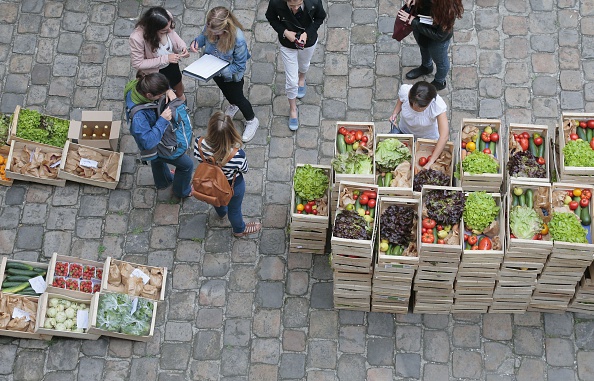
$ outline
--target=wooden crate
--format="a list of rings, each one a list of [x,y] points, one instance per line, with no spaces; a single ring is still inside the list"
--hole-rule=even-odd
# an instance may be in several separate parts
[[[500,193],[489,193],[494,199],[496,204],[499,208],[499,213],[495,220],[499,225],[499,234],[497,235],[501,243],[501,250],[469,250],[464,245],[461,260],[461,264],[469,263],[478,264],[486,264],[501,263],[503,259],[505,250],[505,235],[503,227],[505,223],[505,205]],[[468,233],[472,234],[471,230],[464,233]]]
[[[66,180],[57,178],[55,179],[44,179],[26,174],[22,174],[13,170],[14,167],[12,162],[14,155],[15,155],[26,146],[32,151],[36,148],[40,148],[42,152],[62,155],[63,151],[62,149],[47,145],[25,140],[12,138],[8,159],[8,162],[6,166],[6,177],[14,179],[50,185],[64,187]]]
[[[157,309],[157,301],[151,300],[153,303],[153,311],[149,334],[145,336],[139,336],[105,330],[97,328],[97,318],[99,298],[103,293],[95,293],[90,302],[89,325],[89,333],[94,334],[113,337],[128,340],[144,342],[151,340],[154,334],[154,330],[156,321]]]
[[[42,340],[51,340],[53,335],[54,334],[47,334],[49,335],[38,333],[26,332],[3,329],[0,329],[0,336],[5,336],[25,339]],[[28,299],[38,304],[38,310],[39,308],[39,298],[31,296],[25,296],[10,294],[5,294],[0,291],[0,299],[2,299],[3,294]],[[36,312],[36,320],[37,318],[37,310]],[[36,324],[37,326],[37,319]]]
[[[379,187],[379,195],[386,196],[404,196],[408,197],[412,196],[413,192],[414,173],[413,168],[413,164],[415,161],[415,147],[414,136],[410,134],[376,134],[376,146],[384,140],[393,138],[397,139],[406,145],[411,152],[410,169],[410,182],[408,186],[398,187],[391,187],[387,186]],[[374,154],[375,182],[375,184],[378,184],[378,180],[381,175],[379,169],[378,171]]]
[[[431,155],[437,143],[437,140],[426,139],[422,138],[417,138],[415,144],[415,159],[413,163],[414,165],[414,176],[422,169],[418,162],[419,158],[424,157]],[[445,152],[451,156],[451,162],[446,173],[444,172],[450,179],[448,186],[452,186],[453,177],[454,161],[454,142],[448,141],[442,153]],[[413,196],[420,197],[421,192],[413,191]]]
[[[340,127],[344,127],[350,131],[362,130],[363,132],[370,131],[370,141],[366,145],[371,149],[371,153],[375,152],[375,126],[373,122],[358,122],[338,121],[336,124],[336,131],[334,149],[335,158],[338,154],[336,139]],[[375,167],[373,167],[372,174],[365,175],[357,174],[345,174],[335,173],[334,182],[340,182],[345,181],[362,183],[375,184]]]
[[[9,259],[5,256],[3,256],[0,262],[0,291],[6,292],[2,290],[2,283],[5,279],[7,274],[5,273],[6,267],[7,262],[14,262],[23,264],[31,266],[35,268],[46,269],[46,275],[44,276],[44,280],[47,276],[48,263],[43,263],[26,261]],[[36,299],[39,297],[37,296],[31,296],[31,298]],[[7,293],[10,294],[12,293]]]
[[[0,147],[0,157],[1,155],[8,164],[8,159],[10,152],[10,145],[3,145],[1,146]],[[0,179],[0,185],[5,186],[12,186],[13,182],[13,179],[7,178],[9,179],[5,180]]]
[[[460,242],[456,245],[432,244],[428,244],[422,243],[420,234],[417,235],[417,245],[420,261],[446,260],[450,259],[458,263],[459,261],[463,246],[463,235],[464,227],[462,217],[459,224],[460,238]],[[427,193],[432,190],[453,191],[463,192],[462,188],[454,187],[424,186],[422,190],[419,206],[418,216],[423,216],[424,204]],[[422,230],[419,224],[419,232]]]
[[[505,168],[503,161],[504,156],[502,138],[501,120],[489,119],[468,119],[464,118],[462,121],[461,130],[467,125],[471,125],[479,128],[479,140],[481,130],[488,126],[490,126],[499,133],[500,138],[496,145],[495,153],[493,154],[499,165],[499,172],[495,174],[486,173],[484,174],[471,174],[462,170],[462,150],[461,145],[457,148],[458,156],[458,163],[460,163],[460,186],[465,190],[475,190],[499,193],[503,182],[503,175]],[[461,139],[465,139],[464,138],[461,131]]]
[[[583,177],[585,183],[590,184],[594,183],[594,171],[594,167],[574,167],[565,165],[565,156],[563,153],[563,149],[569,139],[570,130],[566,130],[566,124],[572,120],[584,121],[594,119],[594,113],[571,113],[563,112],[560,118],[558,139],[559,145],[559,169],[561,181],[571,181],[572,179],[566,179],[567,176],[576,177],[580,177],[576,181],[582,182],[581,180]]]
[[[331,176],[331,170],[330,166],[318,165],[311,165],[313,167],[322,169],[328,177],[327,201],[328,203],[328,215],[323,216],[310,214],[300,214],[296,213],[295,195],[293,188],[291,194],[291,212],[290,235],[290,246],[289,251],[293,253],[299,253],[324,254],[326,245],[327,233],[329,226],[329,215],[331,211],[331,193],[332,189]],[[296,169],[305,165],[303,164],[297,164]]]
[[[403,273],[414,275],[415,270],[418,266],[418,255],[415,250],[412,256],[400,256],[386,255],[379,251],[379,245],[378,245],[376,261],[376,268],[394,269],[398,268],[404,270]],[[395,205],[412,208],[417,215],[418,211],[419,199],[407,199],[401,198],[380,196],[379,203],[378,232],[380,232],[379,239],[381,241],[381,222],[380,218],[387,208],[393,205]],[[415,222],[413,224],[414,236],[418,235],[418,218],[415,218]],[[412,248],[410,244],[406,251],[407,252]]]
[[[163,301],[165,297],[166,284],[167,278],[167,267],[159,267],[142,265],[130,262],[115,259],[111,257],[108,257],[103,265],[103,276],[101,284],[101,292],[121,292],[117,288],[108,283],[109,273],[109,269],[112,264],[120,265],[123,263],[127,263],[135,267],[140,266],[144,267],[150,271],[154,269],[159,270],[163,275],[161,288],[159,295],[157,299],[147,298],[147,299],[159,301]]]
[[[62,158],[58,172],[58,178],[75,182],[111,189],[115,189],[120,179],[121,171],[124,155],[123,153],[115,152],[87,146],[83,146],[67,141],[64,148]],[[67,156],[69,152],[78,149],[80,146],[99,153],[105,157],[108,157],[113,154],[118,155],[118,166],[115,181],[110,181],[91,179],[87,178],[65,171],[65,167],[68,160]]]
[[[546,178],[539,178],[517,177],[519,176],[510,177],[508,172],[506,169],[506,176],[511,179],[519,181],[537,182],[550,183],[550,164],[548,159],[549,145],[550,143],[548,137],[548,128],[546,125],[516,124],[510,123],[508,131],[509,141],[510,143],[513,139],[513,133],[520,134],[518,133],[528,132],[531,136],[535,133],[540,134],[543,139],[544,149],[544,153],[546,172]],[[508,163],[512,155],[509,149],[506,152],[505,163]]]
[[[421,313],[436,314],[449,314],[453,305],[453,298],[454,300],[453,292],[450,294],[438,294],[428,291],[420,290],[422,291],[415,291],[413,294],[414,301],[413,306],[413,313],[417,314]]]
[[[576,288],[575,294],[570,302],[567,311],[590,314],[594,314],[594,282],[591,275],[594,274],[594,264],[592,264],[584,273],[579,283]]]
[[[17,105],[13,114],[12,119],[11,125],[9,127],[9,131],[7,139],[7,143],[11,143],[12,141],[16,141],[29,142],[28,140],[21,138],[17,136],[18,121],[20,113],[23,108],[19,105]],[[49,116],[52,118],[61,120],[65,121],[65,119]],[[34,142],[38,144],[42,143]],[[43,114],[41,115],[48,116]],[[61,147],[57,149],[61,149]]]
[[[48,272],[46,278],[47,288],[47,292],[62,296],[66,296],[81,300],[89,301],[92,297],[92,293],[87,293],[80,291],[61,288],[53,286],[53,282],[55,274],[56,262],[64,262],[80,264],[84,267],[86,265],[95,267],[97,269],[104,269],[104,263],[71,256],[60,255],[54,252],[48,266]],[[106,279],[107,275],[104,271],[103,274],[103,279]]]
[[[87,327],[87,332],[82,333],[43,328],[46,318],[46,313],[49,301],[52,298],[57,298],[67,300],[78,303],[83,303],[90,306],[90,300],[85,299],[85,300],[72,297],[66,295],[51,293],[45,293],[40,296],[36,320],[36,325],[35,332],[41,334],[72,338],[92,340],[97,340],[101,335],[89,333],[88,329]],[[90,326],[90,319],[89,321],[89,328]]]
[[[376,219],[371,223],[373,226],[370,240],[360,240],[348,239],[335,237],[333,233],[331,239],[332,253],[332,268],[341,271],[371,274],[372,270],[374,242],[374,238],[376,234],[376,228],[377,212],[373,218]],[[378,186],[374,185],[359,183],[354,183],[342,181],[339,187],[339,194],[342,194],[345,188],[362,192],[368,190],[377,192]],[[342,211],[345,206],[340,199],[337,204],[337,215]],[[375,209],[378,208],[377,202]]]
[[[352,273],[337,271],[333,271],[333,291],[334,307],[338,309],[345,309],[365,311],[370,311],[371,295],[371,275],[367,274]]]

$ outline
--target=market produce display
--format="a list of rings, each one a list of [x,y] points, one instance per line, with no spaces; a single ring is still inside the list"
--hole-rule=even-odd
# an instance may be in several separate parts
[[[465,197],[464,193],[460,191],[436,189],[430,189],[423,196],[423,208],[421,236],[421,242],[425,244],[437,244],[456,245],[460,244],[460,223],[464,209],[465,201]]]
[[[47,272],[47,269],[42,267],[35,267],[21,262],[7,261],[4,270],[4,278],[2,282],[1,292],[8,293],[33,296],[40,295],[31,286],[30,280],[34,278],[41,277],[43,283],[45,283],[45,276]]]
[[[49,116],[43,115],[37,111],[21,108],[18,113],[16,136],[20,138],[53,146],[62,148],[64,146],[68,138],[69,121]]]
[[[103,269],[90,265],[84,265],[80,263],[72,262],[56,261],[53,274],[52,286],[54,287],[83,292],[86,293],[95,293],[100,291],[101,287],[101,282],[103,274]]]
[[[130,263],[122,261],[118,261],[110,258],[109,269],[109,273],[107,277],[107,289],[116,292],[156,300],[161,299],[161,290],[164,284],[164,272],[162,268],[154,267],[150,267],[137,265],[137,268]]]
[[[548,227],[553,241],[558,241],[576,243],[590,243],[588,237],[590,233],[591,229],[592,218],[590,213],[591,207],[590,203],[592,195],[592,190],[587,188],[576,188],[565,191],[561,190],[556,190],[552,192],[552,200],[553,212]]]
[[[104,155],[99,151],[81,145],[76,148],[68,150],[64,171],[86,179],[97,180],[108,182],[115,182],[118,173],[120,153],[114,152]]]
[[[58,167],[62,154],[55,152],[45,152],[43,148],[38,146],[29,146],[24,144],[21,149],[14,151],[10,168],[10,171],[42,179],[57,179],[58,173]]]
[[[567,166],[582,167],[594,167],[594,119],[583,120],[569,119],[564,122],[562,133],[564,134],[565,146],[563,147],[564,163]]]
[[[36,317],[38,305],[37,300],[23,296],[0,293],[0,330],[4,330],[34,333],[36,322]]]
[[[500,225],[497,219],[500,209],[493,196],[485,192],[471,192],[466,198],[463,215],[465,230],[464,238],[465,246],[465,250],[502,250],[502,245],[500,234]]]
[[[296,169],[293,181],[293,185],[295,193],[295,208],[294,212],[300,214],[310,214],[324,216],[328,216],[328,196],[327,192],[329,185],[329,178],[323,169],[313,167],[307,164],[306,165],[298,167]]]
[[[332,160],[332,166],[337,173],[344,174],[351,174],[368,175],[373,174],[373,161],[372,157],[373,153],[373,129],[369,126],[367,130],[348,128],[342,125],[338,130],[336,140],[336,151],[337,155]]]
[[[96,321],[96,327],[102,330],[113,332],[118,332],[129,335],[138,336],[147,336],[150,332],[154,306],[153,302],[143,298],[130,297],[128,294],[102,293],[99,296]]]
[[[77,319],[80,314],[85,314],[87,317],[89,313],[89,303],[75,302],[57,297],[52,297],[48,299],[48,303],[45,314],[45,318],[43,324],[43,328],[47,329],[51,329],[59,331],[66,331],[78,333],[86,333],[87,328],[79,327],[77,325]]]
[[[548,178],[545,156],[549,154],[546,151],[546,142],[540,134],[535,132],[531,134],[525,131],[521,133],[514,133],[510,135],[509,146],[509,150],[510,154],[507,165],[507,169],[510,176],[516,177],[539,178]]]
[[[370,240],[372,235],[377,196],[377,192],[373,191],[361,191],[357,189],[352,190],[345,186],[339,196],[339,204],[342,208],[338,211],[333,228],[333,236],[340,238]]]
[[[410,147],[396,138],[388,138],[378,142],[376,148],[374,157],[376,165],[376,169],[379,174],[377,177],[377,185],[381,187],[411,187],[412,169],[411,163],[412,155]]]
[[[417,256],[416,241],[417,228],[416,230],[417,214],[415,208],[409,206],[391,205],[384,210],[380,217],[380,242],[379,247],[380,253],[385,255],[406,256]]]
[[[499,153],[497,151],[497,143],[500,139],[500,135],[496,128],[490,125],[483,126],[471,123],[468,123],[463,126],[461,134],[461,162],[463,171],[472,174],[499,173],[499,164],[496,158]]]
[[[509,218],[510,238],[515,238],[529,240],[549,240],[549,228],[548,224],[551,218],[549,196],[549,189],[546,187],[524,187],[516,186],[511,189],[512,196],[511,208],[509,212]]]

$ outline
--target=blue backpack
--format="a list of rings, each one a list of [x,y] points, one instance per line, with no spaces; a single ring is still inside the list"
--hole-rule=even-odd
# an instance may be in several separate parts
[[[172,117],[158,145],[152,149],[142,150],[140,151],[142,161],[149,161],[158,157],[168,159],[175,159],[181,156],[189,149],[192,142],[192,125],[188,113],[187,106],[178,97],[167,104],[165,95],[158,101],[150,103],[136,105],[127,111],[129,124],[131,125],[133,117],[138,111],[146,109],[154,109],[158,117],[168,106],[172,112]]]

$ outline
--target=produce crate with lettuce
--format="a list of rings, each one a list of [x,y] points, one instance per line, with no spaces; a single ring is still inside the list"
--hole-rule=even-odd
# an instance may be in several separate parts
[[[330,166],[302,164],[297,164],[293,178],[293,189],[291,201],[290,252],[299,253],[324,254],[329,223],[330,179],[331,173]]]
[[[347,181],[362,183],[375,184],[375,172],[373,164],[373,156],[375,148],[375,125],[371,122],[345,122],[339,121],[336,125],[335,155],[332,161],[332,165],[334,172],[334,182]]]
[[[588,314],[594,314],[594,264],[592,263],[584,273],[576,289],[575,295],[570,302],[567,311]]]
[[[417,216],[419,200],[392,197],[380,196],[379,207],[379,218],[378,222],[379,234],[372,286],[372,311],[392,313],[407,313],[412,287],[412,283],[418,264],[417,247],[416,249],[417,240],[418,220]]]
[[[125,294],[106,292],[102,292],[94,295],[91,301],[90,326],[89,331],[95,334],[137,341],[149,341],[153,337],[157,311],[157,302],[141,297],[135,297]]]
[[[64,187],[66,180],[58,178],[58,171],[61,158],[63,153],[63,149],[31,141],[19,140],[12,140],[8,157],[5,169],[5,173],[7,178],[39,183],[56,186]]]
[[[35,262],[8,259],[5,255],[0,262],[0,281],[2,282],[0,286],[0,291],[6,294],[16,294],[29,296],[36,298],[45,291],[46,285],[46,277],[48,269],[48,264]]]
[[[558,139],[559,144],[560,166],[559,170],[561,179],[560,181],[566,182],[574,177],[578,177],[577,182],[589,184],[594,184],[594,113],[563,113],[561,117],[559,134]]]
[[[43,335],[39,333],[35,333],[35,329],[37,320],[37,311],[39,307],[38,298],[28,296],[4,293],[0,291],[0,336],[7,336],[26,339],[50,340],[53,335]]]
[[[70,121],[63,119],[50,116],[44,115],[37,111],[23,108],[17,105],[13,115],[8,138],[9,142],[13,140],[20,140],[31,141],[59,148],[63,148],[68,138],[68,133]]]
[[[332,253],[332,266],[334,270],[354,272],[368,274],[372,274],[373,242],[376,231],[376,208],[378,187],[374,185],[348,182],[342,181],[339,187],[339,196],[337,212],[334,222],[331,241]]]
[[[520,181],[541,182],[550,183],[548,136],[548,127],[544,125],[516,124],[510,124],[509,129],[509,140],[506,158],[506,170],[509,178]]]
[[[502,142],[500,138],[501,128],[501,120],[477,119],[462,119],[461,144],[459,151],[458,163],[460,167],[456,171],[456,175],[459,175],[461,186],[464,190],[483,190],[489,192],[500,192],[501,186],[503,179],[503,159]]]
[[[90,300],[84,300],[53,293],[43,293],[39,299],[39,307],[37,311],[35,333],[81,339],[96,340],[101,336],[89,332]]]
[[[378,134],[376,137],[376,147],[374,157],[374,164],[376,176],[376,183],[379,187],[379,195],[408,196],[412,196],[413,178],[412,164],[414,160],[414,139],[413,135]]]
[[[413,186],[413,193],[416,197],[420,197],[422,188],[427,185],[432,186],[444,186],[448,187],[452,185],[453,167],[453,158],[454,146],[452,142],[448,142],[437,161],[432,165],[430,169],[423,169],[437,144],[437,140],[432,140],[420,138],[416,140],[415,147],[414,173]]]
[[[0,185],[7,186],[11,186],[13,181],[11,178],[6,177],[6,165],[7,165],[10,148],[10,146],[7,142],[10,123],[10,116],[0,113]]]

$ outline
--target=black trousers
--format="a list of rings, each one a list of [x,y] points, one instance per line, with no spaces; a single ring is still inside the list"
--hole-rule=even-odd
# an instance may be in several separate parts
[[[247,99],[244,95],[243,92],[244,79],[243,78],[238,82],[225,82],[221,76],[214,76],[213,79],[220,89],[225,97],[229,102],[231,104],[238,106],[246,120],[252,120],[255,116],[251,103]]]

